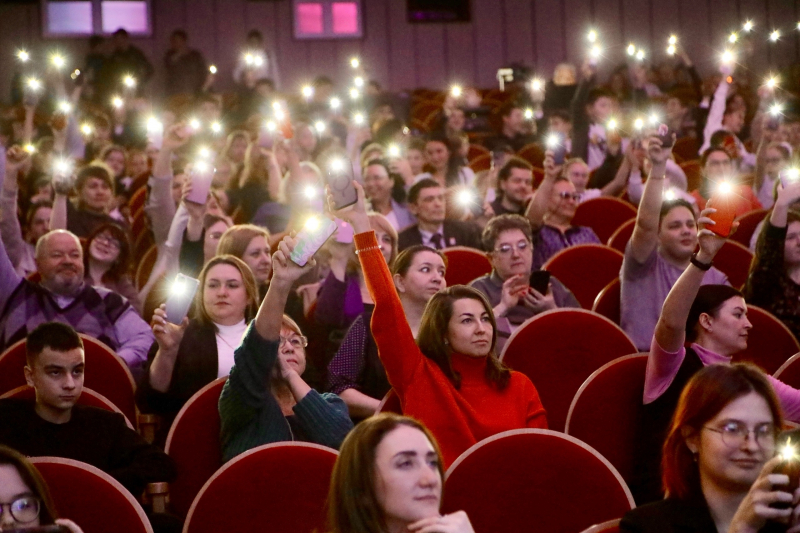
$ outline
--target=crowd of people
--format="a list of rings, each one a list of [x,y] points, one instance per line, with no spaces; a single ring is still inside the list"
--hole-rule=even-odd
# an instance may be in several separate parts
[[[411,115],[400,96],[385,91],[358,60],[352,62],[353,87],[338,87],[324,75],[298,92],[280,86],[277,60],[254,29],[234,70],[235,92],[217,92],[215,71],[178,28],[164,57],[165,94],[155,97],[148,83],[155,69],[121,29],[111,39],[93,38],[84,64],[72,74],[54,62],[25,54],[0,123],[0,351],[25,340],[24,380],[35,389],[35,400],[0,399],[0,529],[56,524],[77,533],[81,525],[57,518],[46,484],[24,456],[61,456],[86,462],[110,474],[138,499],[148,483],[175,480],[175,464],[163,450],[169,427],[191,396],[216,379],[227,378],[219,399],[221,457],[226,461],[263,444],[303,440],[340,450],[329,493],[329,531],[468,533],[473,529],[465,512],[440,516],[444,470],[471,446],[506,430],[548,427],[546,411],[531,378],[506,366],[498,355],[526,321],[550,310],[581,307],[568,285],[543,270],[549,259],[568,247],[603,243],[591,227],[572,224],[579,204],[601,197],[619,197],[636,208],[635,224],[620,269],[620,325],[640,351],[649,353],[642,400],[644,416],[630,488],[640,506],[622,519],[621,531],[672,531],[689,525],[699,531],[757,531],[770,521],[798,523],[800,491],[790,494],[773,458],[785,420],[800,424],[800,391],[749,365],[730,363],[748,344],[748,304],[769,311],[800,339],[800,172],[793,167],[800,144],[800,98],[791,81],[762,83],[744,55],[702,78],[684,50],[657,66],[632,58],[602,81],[595,61],[559,65],[545,84],[516,79],[500,93],[465,87],[411,93]],[[136,406],[161,420],[152,443],[128,427],[121,415],[78,404],[88,366],[80,333],[105,343],[125,363],[136,383]],[[723,205],[737,216],[765,209],[751,245],[754,255],[746,285],[736,288],[712,263],[727,239],[714,232]],[[448,248],[459,246],[485,254],[491,269],[466,285],[447,286]],[[170,304],[178,274],[198,283],[189,311],[176,318]],[[305,261],[300,261],[316,229],[333,219],[332,236]],[[149,518],[157,531],[181,531],[180,518],[152,511]],[[405,416],[378,413],[381,400],[392,390]],[[700,175],[685,173],[686,145]],[[415,113],[433,101],[436,109],[423,121]],[[354,195],[342,208],[340,195]]]

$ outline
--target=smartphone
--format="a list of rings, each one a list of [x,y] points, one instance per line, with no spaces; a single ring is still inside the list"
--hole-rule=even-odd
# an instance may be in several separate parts
[[[779,176],[780,182],[781,180],[781,185],[785,188],[789,185],[798,182],[800,179],[800,170],[794,167],[790,168],[786,168],[780,171]]]
[[[777,131],[781,123],[781,119],[780,115],[774,115],[769,113],[766,121],[764,125],[765,129],[772,131]]]
[[[199,280],[179,273],[174,280],[170,289],[170,294],[166,302],[166,307],[167,321],[176,324],[181,324],[183,320],[187,315],[199,286]]]
[[[298,234],[296,238],[297,243],[290,255],[290,260],[300,266],[304,266],[323,245],[337,229],[337,223],[333,220],[325,217],[315,218],[309,220]]]
[[[532,271],[529,280],[530,287],[545,296],[548,292],[551,275],[550,271],[542,270]]]
[[[334,200],[334,209],[337,210],[357,203],[357,192],[352,182],[355,178],[352,165],[348,159],[340,157],[336,157],[327,164],[326,181]]]
[[[657,129],[657,134],[662,144],[662,148],[670,148],[673,146],[674,142],[673,136],[674,132],[667,124],[661,123]]]
[[[557,165],[561,165],[564,163],[566,154],[566,147],[563,134],[559,132],[548,134],[547,141],[547,148],[553,152],[554,163]]]
[[[38,90],[33,89],[26,83],[23,88],[23,103],[25,106],[29,106],[33,107],[37,106],[39,101],[39,97]]]
[[[214,170],[213,165],[203,162],[198,162],[192,166],[190,176],[192,187],[191,192],[187,195],[186,200],[199,204],[206,204],[214,175]]]
[[[708,215],[710,219],[714,221],[715,225],[710,225],[708,229],[719,236],[727,238],[730,234],[736,214],[737,195],[728,187],[721,191],[717,190],[712,196],[709,207],[713,207],[717,211]]]
[[[57,525],[53,525],[28,527],[21,529],[2,529],[3,533],[70,533],[70,529],[65,526]]]
[[[792,431],[779,437],[776,447],[782,460],[778,467],[777,466],[773,472],[777,474],[783,474],[789,476],[789,484],[775,487],[777,490],[794,494],[800,485],[800,451],[797,446],[792,441],[791,436],[797,437],[797,431]],[[791,502],[775,502],[769,507],[780,509],[787,509],[791,507]]]

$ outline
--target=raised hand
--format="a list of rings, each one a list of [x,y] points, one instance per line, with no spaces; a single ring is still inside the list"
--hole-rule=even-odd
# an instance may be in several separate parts
[[[11,180],[12,176],[16,185],[16,179],[20,171],[29,168],[31,162],[29,153],[19,146],[15,145],[8,149],[6,153],[6,174]]]
[[[655,166],[666,166],[666,161],[669,157],[671,153],[671,148],[663,148],[661,140],[657,135],[652,135],[647,140],[647,155],[651,162]]]
[[[357,193],[357,200],[356,204],[338,210],[334,209],[335,201],[328,187],[326,187],[328,207],[332,215],[346,221],[351,224],[356,234],[368,232],[371,228],[367,214],[365,195],[363,188],[357,180],[352,181]]]
[[[191,137],[191,132],[186,123],[182,122],[179,122],[167,128],[164,134],[162,144],[162,149],[173,151],[178,149],[184,145]]]
[[[721,248],[725,243],[727,239],[716,234],[711,231],[707,226],[712,226],[716,223],[708,217],[717,210],[712,207],[708,207],[700,213],[698,220],[698,237],[700,250],[698,253],[698,260],[704,263],[710,263]],[[733,228],[731,234],[738,226],[738,222],[734,222]],[[708,205],[713,203],[713,201],[709,201]]]
[[[151,322],[151,326],[155,337],[161,351],[169,353],[176,353],[181,342],[187,326],[189,322],[185,317],[180,325],[173,324],[167,321],[166,304],[161,304],[154,312]]]
[[[544,157],[543,167],[545,175],[545,179],[554,180],[560,173],[563,165],[556,165],[554,158],[554,152],[551,150],[547,150],[545,153],[545,159]]]
[[[297,240],[291,236],[287,236],[278,244],[278,249],[273,255],[272,262],[273,270],[272,283],[277,282],[290,285],[310,270],[316,264],[313,258],[304,266],[299,266],[290,259],[291,254],[297,244]]]
[[[531,287],[529,291],[523,296],[522,301],[524,305],[537,314],[541,312],[556,308],[556,304],[551,290],[548,290],[546,294],[542,294],[535,289]]]

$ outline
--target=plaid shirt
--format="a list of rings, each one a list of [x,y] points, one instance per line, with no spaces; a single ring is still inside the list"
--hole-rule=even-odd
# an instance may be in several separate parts
[[[534,248],[533,257],[533,270],[540,269],[547,260],[561,250],[570,246],[585,244],[602,244],[596,234],[591,228],[582,226],[571,226],[563,234],[560,230],[546,224],[533,233],[533,244]]]

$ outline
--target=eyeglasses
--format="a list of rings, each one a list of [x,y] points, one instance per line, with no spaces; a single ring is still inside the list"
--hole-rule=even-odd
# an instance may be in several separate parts
[[[121,245],[120,241],[108,235],[104,234],[100,234],[95,237],[95,240],[118,250],[120,249]]]
[[[279,346],[281,346],[288,341],[290,345],[294,348],[305,348],[308,343],[307,337],[295,335],[292,335],[288,337],[280,336],[280,341]]]
[[[15,500],[10,503],[0,503],[0,517],[7,507],[11,515],[15,521],[22,523],[28,523],[33,521],[39,516],[40,508],[40,499],[34,496],[25,496]]]
[[[715,428],[706,426],[703,428],[720,434],[723,442],[727,446],[733,448],[740,448],[746,441],[752,431],[755,440],[759,447],[763,448],[765,446],[774,444],[776,435],[776,430],[774,424],[766,423],[759,425],[752,429],[742,422],[734,421],[729,421],[719,428]]]
[[[494,250],[497,253],[503,255],[509,255],[516,246],[518,252],[523,252],[529,248],[530,244],[528,241],[524,240],[518,242],[515,246],[508,243],[504,243]]]
[[[580,200],[581,196],[579,193],[572,193],[565,191],[558,193],[558,197],[564,200],[572,199],[573,200],[577,202]]]

